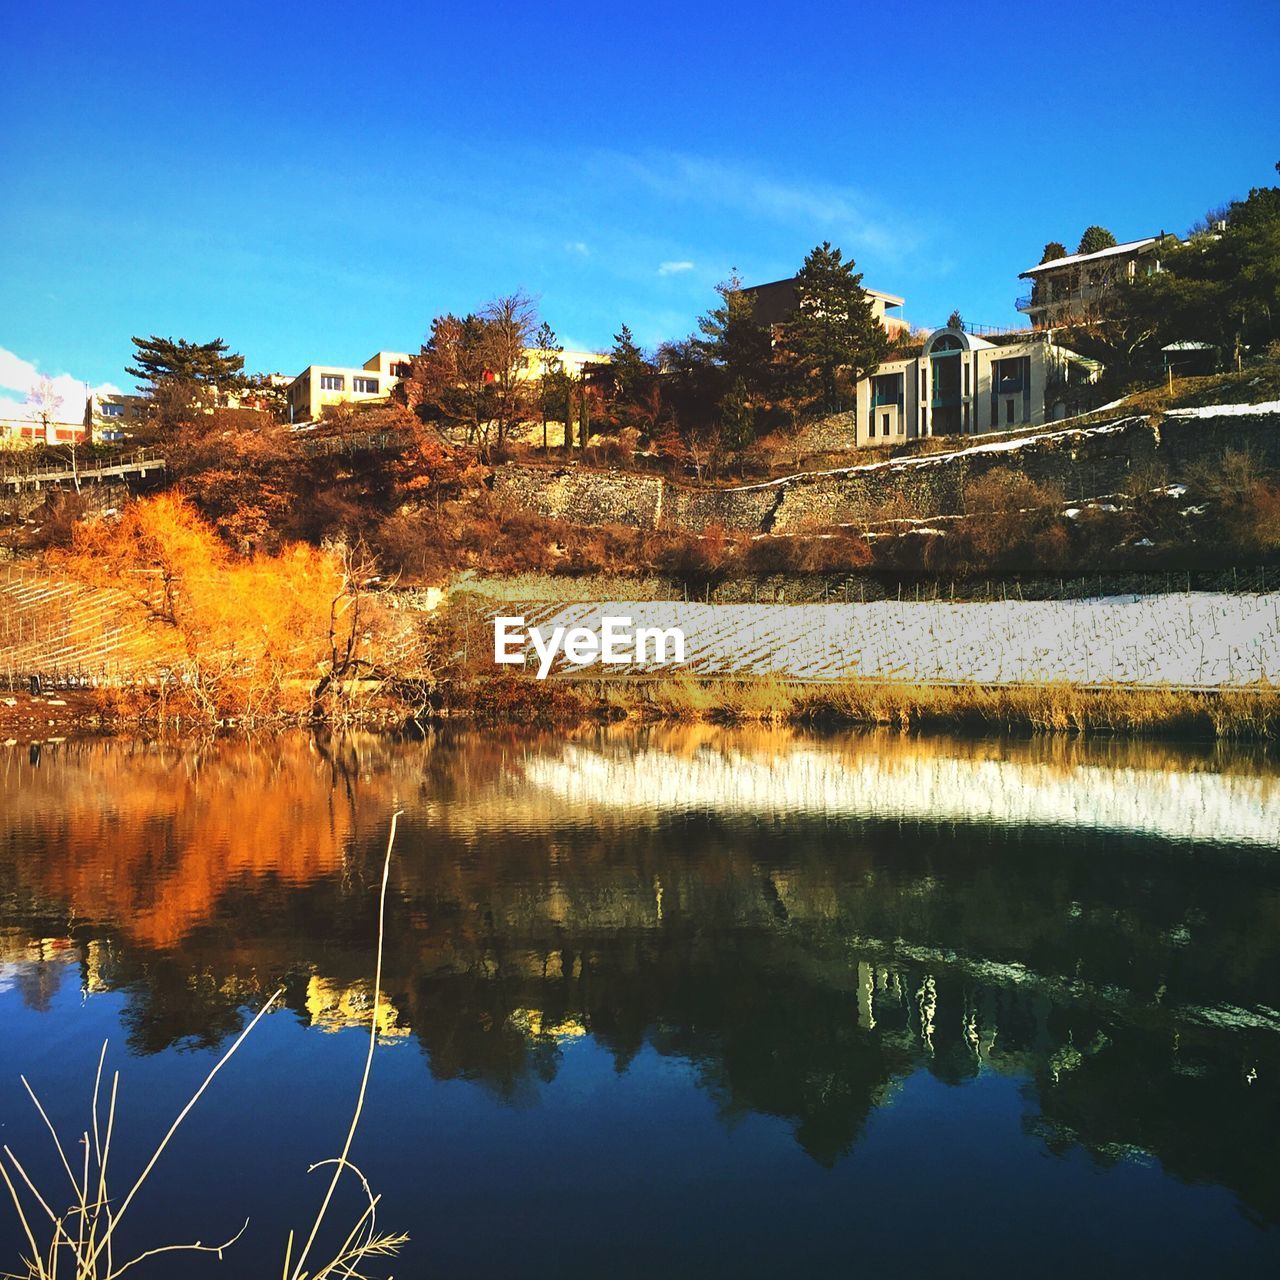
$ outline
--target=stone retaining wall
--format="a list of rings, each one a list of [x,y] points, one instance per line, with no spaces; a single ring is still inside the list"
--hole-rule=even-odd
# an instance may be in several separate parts
[[[1132,469],[1158,463],[1177,481],[1194,464],[1212,462],[1228,449],[1250,449],[1265,466],[1280,467],[1280,412],[1270,407],[1246,410],[1230,406],[1214,416],[1132,417],[1104,425],[1044,431],[1020,437],[979,440],[952,451],[797,475],[761,484],[712,489],[677,484],[660,477],[623,471],[596,471],[573,464],[558,469],[509,463],[495,470],[494,493],[499,501],[544,517],[591,525],[614,523],[644,528],[700,530],[714,524],[749,533],[786,533],[853,521],[894,498],[904,497],[925,513],[959,512],[966,483],[996,468],[1013,468],[1035,481],[1057,484],[1067,500],[1090,498],[1122,490]]]

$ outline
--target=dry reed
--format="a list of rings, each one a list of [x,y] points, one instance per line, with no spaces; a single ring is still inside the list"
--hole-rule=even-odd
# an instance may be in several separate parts
[[[92,1097],[90,1125],[78,1137],[84,1153],[74,1170],[66,1148],[42,1103],[24,1075],[21,1080],[50,1134],[63,1171],[71,1183],[72,1203],[59,1214],[50,1204],[59,1197],[43,1195],[9,1145],[2,1150],[27,1195],[23,1196],[4,1160],[0,1160],[0,1176],[14,1205],[29,1254],[19,1259],[23,1271],[3,1273],[5,1280],[58,1280],[69,1275],[76,1280],[115,1280],[139,1264],[169,1253],[222,1255],[245,1233],[249,1219],[222,1244],[186,1243],[155,1246],[119,1261],[116,1256],[116,1232],[174,1135],[215,1078],[284,992],[277,988],[216,1063],[176,1117],[119,1204],[109,1192],[108,1169],[115,1130],[120,1074],[114,1071],[105,1118],[100,1107],[107,1043],[101,1049]],[[365,1102],[377,1038],[385,932],[385,908],[390,864],[400,812],[392,815],[380,886],[373,1008],[368,1049],[355,1107],[340,1156],[313,1164],[309,1171],[328,1165],[335,1166],[324,1197],[296,1261],[293,1256],[295,1232],[290,1230],[285,1250],[282,1280],[370,1280],[362,1264],[397,1253],[409,1237],[403,1234],[378,1233],[376,1223],[379,1197],[348,1157]],[[366,1205],[331,1258],[310,1271],[303,1269],[320,1233],[343,1171],[350,1170],[359,1183]]]
[[[1113,685],[1084,687],[1067,683],[995,686],[976,684],[937,685],[853,680],[801,683],[768,674],[744,678],[713,678],[682,675],[659,681],[600,681],[593,686],[578,681],[584,706],[595,706],[607,720],[624,716],[677,722],[854,724],[912,728],[955,728],[979,732],[1151,735],[1264,741],[1280,738],[1280,687],[1265,683],[1245,687],[1201,690]]]

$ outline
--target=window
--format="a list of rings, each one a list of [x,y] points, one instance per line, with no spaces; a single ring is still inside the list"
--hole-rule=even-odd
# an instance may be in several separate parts
[[[391,376],[400,378],[404,378],[410,375],[410,364],[402,361],[391,364],[389,371]]]
[[[376,378],[360,377],[353,377],[353,390],[356,393],[375,394],[379,393],[379,383]]]
[[[868,418],[868,438],[874,438],[876,433],[874,414]]]
[[[1006,424],[1013,424],[1015,420],[1014,415],[1014,399],[1007,399],[1005,403],[1005,420]]]
[[[108,403],[101,406],[101,412],[104,417],[113,418],[123,417],[124,413],[123,405]]]
[[[320,385],[322,390],[337,391],[342,391],[345,387],[345,376],[337,374],[320,374]]]
[[[890,416],[887,412],[882,415],[882,434],[887,437],[890,433]]]

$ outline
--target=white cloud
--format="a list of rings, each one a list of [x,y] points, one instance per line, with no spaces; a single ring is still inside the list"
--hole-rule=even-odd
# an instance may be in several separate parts
[[[754,218],[793,228],[811,242],[827,237],[857,257],[867,250],[897,259],[919,244],[922,234],[910,221],[858,189],[843,184],[805,179],[788,179],[716,159],[675,153],[650,153],[640,157],[603,152],[597,161],[605,171],[622,172],[668,200],[695,202],[732,211],[736,216]]]
[[[590,252],[589,246],[581,240],[569,241],[564,244],[565,251],[582,256],[589,256]]]
[[[661,276],[668,276],[694,270],[695,265],[692,261],[684,260],[677,261],[665,261],[660,264],[657,274]]]
[[[29,398],[46,377],[35,364],[4,348],[0,348],[0,419],[31,420],[38,414]],[[79,423],[82,419],[85,400],[88,395],[119,394],[120,389],[110,382],[92,386],[68,373],[50,376],[55,417],[60,421]]]

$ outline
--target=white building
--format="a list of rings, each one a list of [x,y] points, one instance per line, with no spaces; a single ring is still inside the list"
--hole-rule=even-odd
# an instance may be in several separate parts
[[[401,379],[409,375],[413,357],[407,353],[378,351],[360,367],[311,365],[289,383],[286,391],[290,420],[297,423],[308,422],[318,419],[324,407],[345,402],[361,403],[386,399]]]
[[[857,385],[856,444],[861,447],[897,443],[934,436],[963,436],[1039,425],[1067,416],[1079,387],[1096,380],[1102,366],[1038,335],[1000,346],[954,327],[932,331],[919,357],[887,361]]]

